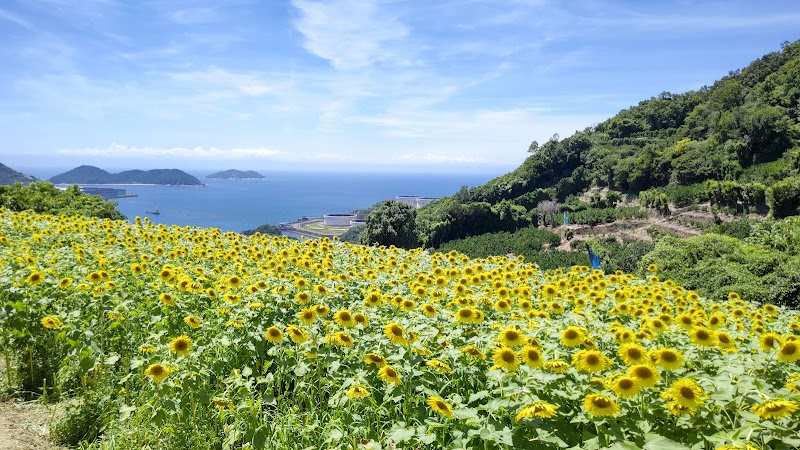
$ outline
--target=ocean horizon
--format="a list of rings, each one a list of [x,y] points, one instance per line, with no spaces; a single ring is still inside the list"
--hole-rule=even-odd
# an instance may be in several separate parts
[[[281,223],[296,221],[304,217],[320,217],[326,214],[351,212],[358,209],[364,209],[378,202],[400,196],[442,197],[455,194],[462,186],[472,187],[480,185],[500,175],[496,173],[401,173],[341,172],[260,172],[266,178],[229,180],[204,178],[214,171],[188,172],[201,180],[206,186],[170,186],[137,184],[92,186],[119,187],[136,196],[116,199],[118,210],[133,222],[136,216],[149,218],[152,222],[170,225],[212,227],[227,231],[241,232],[265,224],[277,225]],[[147,214],[158,209],[159,215]]]

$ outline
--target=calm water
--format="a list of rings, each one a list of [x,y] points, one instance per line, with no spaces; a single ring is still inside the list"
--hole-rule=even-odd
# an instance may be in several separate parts
[[[153,223],[214,227],[227,231],[241,231],[254,228],[258,225],[294,221],[304,216],[321,216],[327,213],[344,213],[368,207],[381,200],[392,199],[399,195],[417,195],[425,197],[438,197],[455,194],[462,186],[474,186],[482,184],[500,174],[453,174],[297,173],[286,172],[262,173],[267,178],[255,180],[217,180],[205,178],[195,173],[206,185],[206,187],[134,186],[120,186],[139,197],[117,199],[118,209],[132,221],[135,216],[148,216]],[[147,215],[146,210],[158,209],[161,215]]]

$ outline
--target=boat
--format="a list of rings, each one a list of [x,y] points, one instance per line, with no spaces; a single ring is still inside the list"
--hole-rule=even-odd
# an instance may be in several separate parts
[[[161,214],[160,213],[158,209],[154,209],[156,210],[146,210],[146,214],[157,215]]]

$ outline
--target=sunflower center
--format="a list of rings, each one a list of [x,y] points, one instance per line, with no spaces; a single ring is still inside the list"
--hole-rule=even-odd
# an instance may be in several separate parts
[[[340,316],[341,320],[346,321],[350,321],[351,319],[351,317],[349,313],[344,312],[340,314]]]
[[[661,359],[667,362],[675,362],[677,359],[677,355],[672,352],[664,352],[660,355]]]
[[[597,407],[597,408],[604,409],[609,407],[610,406],[610,402],[606,399],[601,397],[594,397],[592,401],[593,405]]]
[[[640,350],[635,348],[630,348],[627,353],[629,358],[636,360],[640,359],[642,358],[642,354]]]
[[[586,357],[586,363],[591,366],[599,365],[600,363],[600,359],[597,355],[591,354]]]
[[[280,333],[280,331],[276,329],[270,329],[269,332],[270,336],[274,337],[278,337]]]
[[[518,339],[519,338],[519,334],[516,331],[510,330],[505,333],[505,338],[510,341],[514,341]]]
[[[395,378],[397,375],[396,371],[390,368],[385,371],[386,375],[390,378]]]
[[[631,380],[626,378],[627,379],[624,379],[620,380],[618,385],[621,389],[626,390],[628,390],[634,387],[635,383]]]
[[[440,401],[436,401],[436,405],[438,409],[442,410],[446,410],[448,409],[446,404]]]
[[[501,354],[501,357],[504,362],[509,363],[513,363],[515,360],[515,356],[512,352],[506,351]]]
[[[793,343],[788,343],[784,345],[784,347],[780,350],[780,354],[789,356],[795,354],[797,351],[797,346]]]
[[[775,412],[782,411],[783,409],[783,405],[777,404],[769,404],[764,407],[765,410],[773,413]]]
[[[403,332],[397,325],[393,325],[390,330],[393,335],[396,336],[402,336]]]
[[[539,356],[538,352],[532,350],[527,352],[527,356],[529,360],[534,361],[538,361],[540,358],[540,354]]]
[[[710,339],[710,334],[703,330],[699,330],[696,334],[697,338],[702,341]]]
[[[187,349],[188,347],[188,343],[185,341],[177,341],[175,344],[175,349],[179,351],[183,351]]]
[[[718,336],[718,340],[723,344],[728,344],[730,341],[727,335],[721,334]]]
[[[649,379],[653,377],[653,372],[649,369],[645,367],[639,367],[635,372],[636,376],[641,379]]]
[[[695,398],[695,394],[693,390],[690,388],[686,386],[680,388],[680,395],[685,399],[689,400],[693,400]]]
[[[162,366],[155,366],[151,368],[151,372],[154,376],[158,376],[162,374],[163,374],[164,370]]]
[[[573,330],[567,330],[565,333],[565,338],[571,340],[577,339],[578,338],[578,334],[577,331]]]

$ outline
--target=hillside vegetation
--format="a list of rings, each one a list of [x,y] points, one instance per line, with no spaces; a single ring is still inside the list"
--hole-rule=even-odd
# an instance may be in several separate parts
[[[591,187],[602,187],[639,197],[643,206],[664,210],[669,202],[677,203],[677,196],[667,197],[666,192],[680,193],[683,205],[707,200],[738,211],[766,212],[769,208],[774,217],[779,218],[800,213],[800,82],[800,41],[784,44],[782,51],[769,54],[699,90],[676,94],[666,92],[623,111],[608,120],[563,139],[555,136],[541,146],[534,142],[529,149],[531,154],[519,168],[476,188],[463,189],[454,196],[441,199],[421,209],[417,217],[417,231],[426,247],[436,247],[451,240],[495,231],[511,231],[528,226],[536,220],[537,208],[543,201],[579,205],[575,198]]]
[[[84,165],[50,178],[50,182],[56,184],[148,184],[171,185],[203,185],[196,177],[177,169],[130,170],[113,174],[93,166]]]
[[[0,163],[0,185],[12,185],[18,182],[25,184],[30,183],[37,180],[32,176],[24,174],[13,169]]]
[[[116,210],[116,202],[105,201],[101,196],[88,195],[80,191],[77,185],[70,186],[65,189],[59,189],[49,182],[37,181],[26,185],[18,182],[12,186],[0,186],[0,208],[4,208],[10,211],[31,211],[39,213],[43,213],[67,215],[79,215],[91,217],[113,219],[125,219],[125,216]]]

